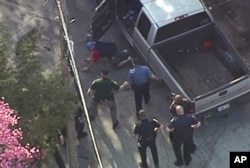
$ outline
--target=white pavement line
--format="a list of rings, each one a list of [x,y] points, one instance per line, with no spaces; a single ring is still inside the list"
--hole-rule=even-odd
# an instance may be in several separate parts
[[[74,54],[74,47],[73,49],[74,44],[72,40],[70,40],[64,16],[61,6],[61,4],[60,0],[54,0],[56,1],[59,12],[59,14],[61,21],[62,26],[64,34],[65,42],[66,40],[68,51],[69,49],[69,54],[71,62],[70,63],[72,67],[74,75],[79,91],[83,106],[85,114],[89,128],[91,138],[92,142],[95,152],[100,168],[103,168],[103,164],[101,158],[100,153],[99,153],[95,138],[90,120],[86,103],[85,99],[81,85],[79,74],[76,66]]]

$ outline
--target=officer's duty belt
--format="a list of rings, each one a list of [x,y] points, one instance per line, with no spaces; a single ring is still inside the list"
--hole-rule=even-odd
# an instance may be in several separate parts
[[[154,137],[151,137],[147,138],[139,138],[140,141],[148,141],[154,139]]]
[[[102,99],[94,98],[95,101],[99,103],[100,103],[108,101],[113,101],[113,99]]]
[[[148,82],[141,84],[138,84],[140,85],[134,84],[138,87],[144,86],[148,85],[148,83]]]
[[[145,140],[151,140],[155,137],[148,137],[150,138],[146,138]]]

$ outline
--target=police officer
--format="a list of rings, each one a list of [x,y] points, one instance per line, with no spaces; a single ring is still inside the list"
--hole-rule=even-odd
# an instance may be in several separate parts
[[[159,163],[157,150],[156,145],[156,132],[158,129],[164,127],[155,119],[154,119],[151,121],[150,122],[147,118],[146,112],[144,110],[140,110],[139,115],[141,122],[137,124],[136,125],[134,129],[134,136],[137,138],[138,142],[138,149],[140,154],[141,160],[141,162],[139,163],[142,168],[148,168],[147,162],[146,151],[146,150],[148,146],[151,150],[152,155],[155,167],[157,168],[159,167]]]
[[[150,69],[146,66],[141,65],[139,64],[139,60],[138,58],[134,58],[132,61],[133,67],[134,68],[130,69],[128,76],[128,81],[125,81],[122,85],[122,87],[128,86],[130,82],[131,84],[131,86],[134,92],[134,94],[136,109],[137,118],[139,119],[139,115],[138,117],[139,112],[142,108],[142,100],[144,97],[144,103],[147,104],[148,104],[151,97],[150,96],[149,90],[150,88],[150,81],[148,80],[152,79],[160,82],[161,81],[157,76],[152,73]]]
[[[75,122],[75,127],[77,134],[77,138],[79,139],[87,136],[87,132],[84,132],[84,127],[85,125],[83,119],[83,110],[81,106],[79,106],[76,111],[74,116]]]
[[[185,115],[186,114],[190,114],[194,112],[192,111],[191,107],[191,103],[190,101],[179,94],[176,94],[176,96],[175,94],[172,102],[170,106],[170,113],[172,113],[174,117],[176,114],[176,105],[180,105],[183,106],[184,110]]]
[[[98,112],[98,108],[97,110],[98,104],[106,105],[109,107],[111,115],[111,117],[113,125],[113,130],[114,128],[115,130],[119,123],[117,119],[116,103],[115,102],[114,96],[112,92],[114,90],[119,90],[120,88],[120,86],[115,81],[108,78],[109,72],[108,70],[102,70],[101,77],[94,80],[92,83],[91,87],[88,89],[87,94],[89,96],[94,96],[91,103],[90,110],[90,118],[93,120],[97,114]]]
[[[88,42],[87,43],[87,48],[92,52],[92,56],[86,59],[85,61],[89,62],[89,64],[81,69],[81,71],[88,71],[99,59],[100,58],[104,58],[106,61],[106,63],[109,67],[109,62],[110,62],[117,52],[117,48],[116,44],[111,42],[94,41],[90,41]]]
[[[186,114],[192,114],[194,112],[192,108],[191,107],[191,103],[190,101],[179,94],[175,94],[173,100],[170,106],[170,114],[171,112],[173,116],[176,116],[177,115],[176,111],[176,107],[177,105],[181,105],[183,107],[185,115]],[[192,154],[193,153],[194,153],[196,149],[197,145],[193,143],[191,150],[190,148]],[[169,136],[172,143],[172,132],[171,133],[170,131]]]
[[[177,160],[173,163],[177,166],[180,166],[184,164],[185,161],[185,166],[188,166],[192,159],[190,153],[191,155],[191,150],[193,143],[193,137],[192,139],[193,133],[193,128],[198,128],[200,125],[200,123],[193,115],[189,114],[184,114],[184,110],[182,106],[181,105],[177,105],[176,107],[176,111],[177,115],[172,119],[170,125],[167,126],[166,129],[169,132],[173,132],[173,139],[172,143],[174,152]],[[183,157],[182,156],[181,148],[183,144]],[[183,158],[184,156],[184,161],[183,163]]]

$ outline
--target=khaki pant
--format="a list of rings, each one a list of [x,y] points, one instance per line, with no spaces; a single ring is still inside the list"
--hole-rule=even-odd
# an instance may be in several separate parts
[[[100,103],[96,102],[93,98],[91,103],[90,110],[90,116],[95,117],[98,115],[98,105],[105,105],[109,107],[112,121],[113,125],[117,123],[118,119],[117,121],[117,117],[116,106],[115,101],[111,100],[104,101],[98,102]]]

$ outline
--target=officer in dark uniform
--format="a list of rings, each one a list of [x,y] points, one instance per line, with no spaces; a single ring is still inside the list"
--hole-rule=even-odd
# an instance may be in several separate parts
[[[85,125],[83,119],[83,110],[81,106],[80,105],[77,109],[77,112],[76,110],[74,118],[75,120],[75,127],[77,134],[77,138],[79,139],[87,136],[87,132],[84,132],[84,127]]]
[[[166,129],[169,132],[173,132],[173,139],[172,143],[174,152],[177,159],[174,163],[176,166],[180,166],[184,164],[185,161],[185,166],[188,166],[192,159],[190,153],[191,155],[191,150],[193,143],[193,137],[192,139],[193,133],[193,128],[198,128],[200,125],[200,123],[193,115],[189,114],[184,114],[184,110],[182,106],[178,105],[176,107],[176,111],[177,115],[172,119],[170,125],[167,126]],[[183,150],[184,163],[182,156],[181,147],[183,144]]]
[[[156,145],[156,137],[158,128],[163,127],[156,119],[154,119],[151,121],[150,122],[147,118],[146,112],[144,110],[140,110],[139,115],[141,122],[135,126],[134,130],[134,134],[138,141],[138,148],[141,158],[141,162],[139,163],[142,168],[148,168],[147,162],[146,151],[146,150],[148,146],[151,150],[152,155],[155,167],[157,168],[159,167],[159,163],[157,150]]]
[[[161,82],[161,81],[157,76],[152,73],[150,69],[146,66],[140,65],[139,60],[140,59],[136,58],[132,60],[133,67],[134,68],[130,69],[128,76],[128,81],[125,81],[122,85],[122,87],[128,86],[130,82],[131,84],[131,86],[134,92],[134,94],[136,109],[137,118],[139,119],[139,115],[138,117],[139,112],[142,108],[142,100],[144,97],[144,103],[147,104],[148,104],[151,97],[150,96],[150,79],[152,79]]]
[[[176,107],[177,105],[181,105],[183,107],[185,115],[186,114],[193,114],[194,112],[194,111],[191,107],[191,103],[190,101],[179,94],[175,94],[173,98],[173,100],[170,106],[170,113],[172,113],[173,117],[177,115],[176,111]],[[194,153],[196,149],[196,144],[193,143],[191,150],[190,148],[192,154],[193,153]],[[172,142],[173,137],[173,133],[171,131],[169,134],[170,141]]]

